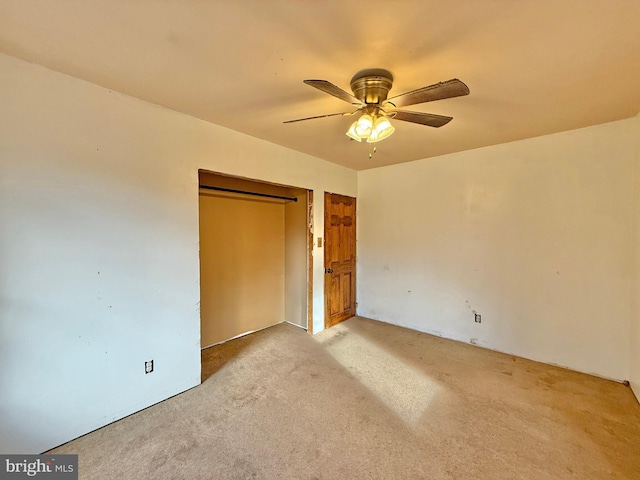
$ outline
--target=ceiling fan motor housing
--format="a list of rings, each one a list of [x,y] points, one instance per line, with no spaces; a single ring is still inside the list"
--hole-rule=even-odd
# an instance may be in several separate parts
[[[382,69],[367,69],[362,70],[355,74],[351,81],[350,85],[355,97],[362,102],[369,105],[379,105],[386,100],[393,83],[393,76],[389,71]]]

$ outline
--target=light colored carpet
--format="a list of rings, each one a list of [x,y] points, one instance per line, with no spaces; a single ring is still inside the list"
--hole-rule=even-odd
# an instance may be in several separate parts
[[[50,453],[79,453],[80,479],[536,479],[640,479],[640,408],[628,386],[357,317],[313,337],[291,325],[283,324],[203,351],[203,385],[62,446]]]

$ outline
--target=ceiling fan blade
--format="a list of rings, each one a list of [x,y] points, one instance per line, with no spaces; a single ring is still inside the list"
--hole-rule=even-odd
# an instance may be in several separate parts
[[[449,80],[401,94],[387,100],[398,107],[413,105],[438,100],[467,95],[470,93],[469,88],[461,81],[456,79]]]
[[[352,104],[358,105],[362,105],[362,102],[360,101],[352,95],[333,84],[325,80],[304,80],[305,84],[312,86],[324,92],[334,96],[342,100]]]
[[[451,121],[453,117],[444,116],[433,114],[399,110],[395,112],[395,116],[389,117],[398,120],[405,121],[433,127],[440,127]]]
[[[339,112],[341,113],[337,113],[322,115],[309,117],[291,120],[285,121],[282,123],[292,123],[309,120],[323,118],[335,116],[343,116],[354,115],[352,114],[356,112]]]

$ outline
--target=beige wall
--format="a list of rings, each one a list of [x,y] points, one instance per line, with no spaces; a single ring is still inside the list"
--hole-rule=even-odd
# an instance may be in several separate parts
[[[307,328],[308,303],[307,299],[308,291],[308,248],[307,201],[306,191],[293,191],[289,194],[298,198],[298,202],[286,202],[285,208],[285,321]]]
[[[201,344],[204,348],[245,333],[261,329],[282,322],[284,318],[284,207],[283,201],[233,196],[204,191],[200,195],[200,282]]]
[[[629,120],[358,173],[358,293],[360,314],[385,321],[534,359],[620,380],[629,378],[633,232],[633,168],[635,160],[636,119]],[[474,323],[473,310],[482,314],[482,324]]]
[[[325,190],[354,196],[357,188],[357,172],[181,114],[0,54],[0,273],[0,439],[2,453],[39,453],[199,384],[200,380],[200,297],[198,231],[198,168],[313,190],[320,199]],[[323,276],[322,249],[314,247],[314,323],[322,330]],[[323,230],[323,209],[321,204],[313,211],[316,230]],[[155,372],[144,375],[144,361],[155,359]]]

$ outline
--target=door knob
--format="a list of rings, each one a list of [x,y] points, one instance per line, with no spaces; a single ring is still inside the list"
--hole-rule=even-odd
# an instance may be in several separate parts
[[[327,274],[328,273],[330,274],[333,273],[333,269],[331,268],[329,268],[325,270]]]

